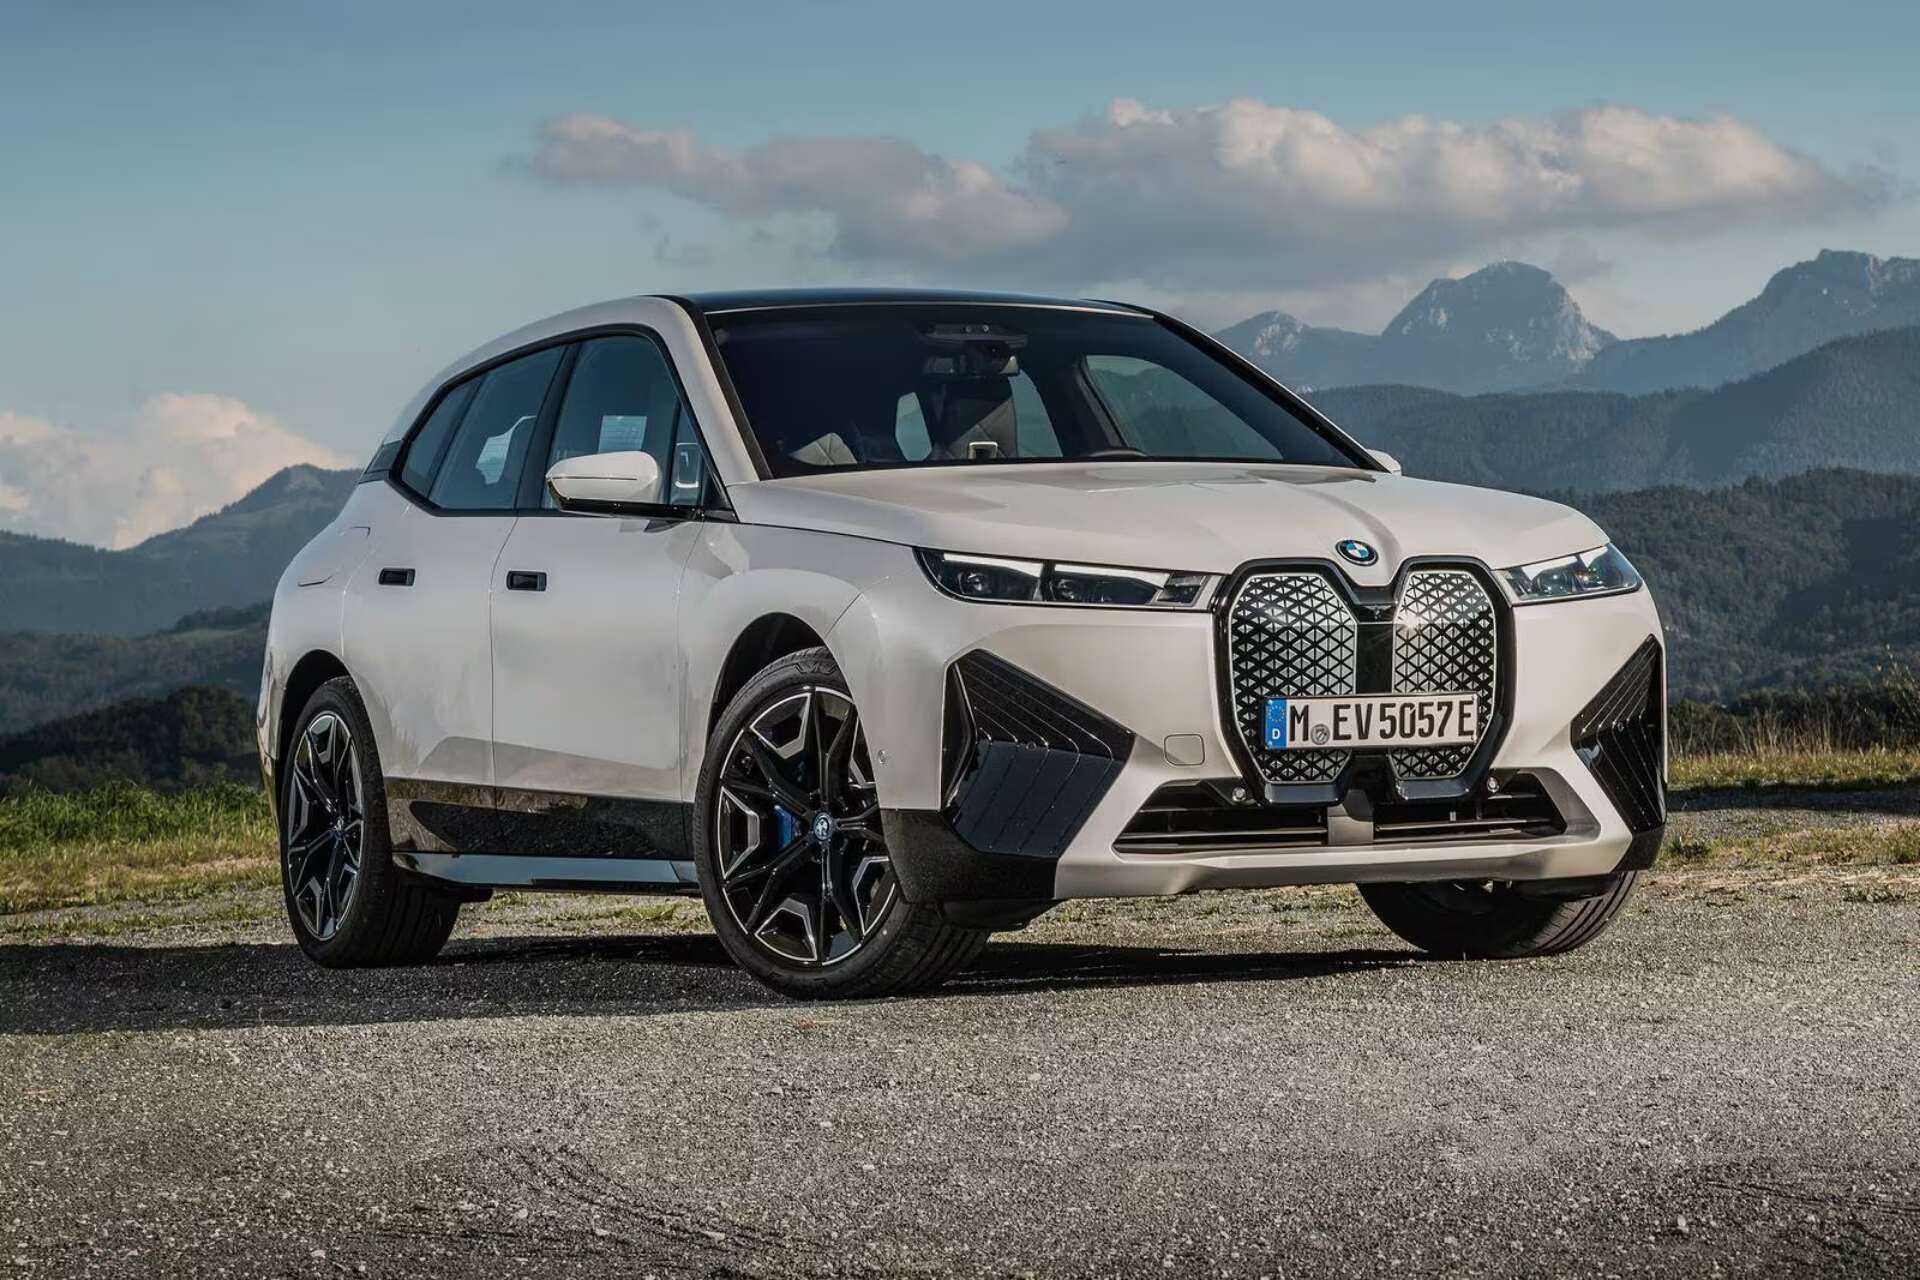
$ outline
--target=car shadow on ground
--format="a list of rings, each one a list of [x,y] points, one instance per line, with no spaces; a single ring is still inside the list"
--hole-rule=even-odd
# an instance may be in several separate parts
[[[712,935],[669,934],[579,938],[512,937],[458,940],[430,966],[331,972],[312,966],[291,943],[170,946],[91,944],[0,945],[0,1033],[45,1034],[280,1026],[331,1026],[535,1016],[644,1016],[663,1013],[802,1006],[776,996],[734,965]],[[1102,946],[1011,941],[993,943],[970,967],[934,993],[909,999],[979,998],[1010,992],[1305,979],[1407,964],[1416,958],[1410,951],[1361,949],[1294,952],[1187,950],[1150,946]]]

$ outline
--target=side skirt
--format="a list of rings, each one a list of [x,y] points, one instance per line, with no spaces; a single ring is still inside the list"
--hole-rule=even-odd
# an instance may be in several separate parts
[[[398,852],[393,854],[395,865],[406,871],[470,888],[579,892],[694,894],[699,890],[693,862],[624,858],[574,858],[543,856]]]
[[[542,890],[679,893],[697,891],[697,876],[690,852],[690,806],[681,802],[644,800],[389,778],[386,782],[390,833],[395,863],[404,870],[473,889],[514,888]]]

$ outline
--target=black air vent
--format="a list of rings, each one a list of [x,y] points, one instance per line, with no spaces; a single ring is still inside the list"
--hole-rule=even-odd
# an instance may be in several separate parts
[[[1660,647],[1651,636],[1572,722],[1572,743],[1632,832],[1645,833],[1666,824],[1664,697]]]
[[[1058,857],[1118,774],[1132,747],[1133,735],[1123,727],[1000,658],[981,650],[966,654],[950,668],[947,735],[949,807],[956,832],[972,847],[986,852]]]
[[[1172,783],[1158,788],[1114,843],[1118,851],[1130,853],[1180,853],[1210,851],[1259,850],[1324,844],[1326,837],[1325,808],[1318,806],[1233,805],[1223,799],[1213,787],[1202,783]]]
[[[1238,784],[1228,780],[1217,783],[1166,783],[1153,794],[1114,843],[1118,852],[1155,854],[1248,853],[1327,844],[1326,807],[1310,805],[1231,804],[1221,792]],[[1452,799],[1380,802],[1373,808],[1374,844],[1498,842],[1548,838],[1565,833],[1565,821],[1536,778],[1522,773],[1505,779],[1499,792]]]
[[[1566,822],[1537,779],[1530,775],[1520,774],[1507,778],[1493,795],[1480,792],[1458,799],[1381,802],[1374,807],[1374,842],[1390,844],[1481,840],[1508,841],[1552,837],[1565,833]]]

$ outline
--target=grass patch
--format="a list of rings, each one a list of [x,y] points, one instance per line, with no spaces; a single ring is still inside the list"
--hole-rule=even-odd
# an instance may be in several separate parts
[[[1920,865],[1920,822],[1894,822],[1876,826],[1802,829],[1710,838],[1682,835],[1669,838],[1663,847],[1659,864],[1662,869],[1681,867],[1733,867],[1866,865],[1889,866]]]
[[[6,931],[10,940],[45,941],[110,938],[165,929],[284,920],[284,912],[278,899],[271,902],[237,902],[214,910],[143,909],[97,916],[69,916],[8,926]]]
[[[271,888],[278,883],[277,842],[265,797],[257,788],[228,784],[163,795],[131,784],[115,784],[67,795],[31,790],[0,798],[0,915],[122,902],[166,904],[245,887]],[[1798,787],[1856,789],[1920,785],[1920,749],[1834,752],[1770,751],[1727,752],[1676,757],[1672,773],[1676,788]],[[1920,865],[1920,822],[1898,822],[1865,827],[1789,831],[1707,839],[1676,834],[1662,855],[1667,866],[1862,865]],[[220,917],[160,912],[89,924],[58,921],[37,922],[32,929],[43,936],[88,936]],[[610,916],[618,924],[648,928],[688,929],[705,927],[697,902],[637,903]],[[1347,905],[1352,890],[1341,893],[1297,892],[1275,896],[1271,910],[1298,911]],[[1093,918],[1102,911],[1101,904],[1076,904],[1058,913],[1065,919]],[[530,895],[502,893],[495,902],[508,905]]]
[[[1868,789],[1920,784],[1920,750],[1867,750],[1842,752],[1759,751],[1676,757],[1671,764],[1671,783],[1677,789],[1800,787],[1834,790]]]
[[[69,794],[28,791],[0,799],[0,915],[129,900],[157,901],[190,898],[236,886],[269,886],[277,883],[276,837],[264,794],[257,789],[230,784],[164,795],[125,783]]]

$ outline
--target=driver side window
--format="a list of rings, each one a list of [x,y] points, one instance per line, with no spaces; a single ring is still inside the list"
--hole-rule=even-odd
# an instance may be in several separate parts
[[[652,340],[639,336],[619,335],[588,340],[581,348],[562,402],[546,467],[568,458],[600,453],[638,451],[650,453],[660,468],[661,486],[653,500],[661,504],[696,505],[704,495],[705,457],[664,353]],[[552,510],[555,499],[543,488],[542,505]]]

